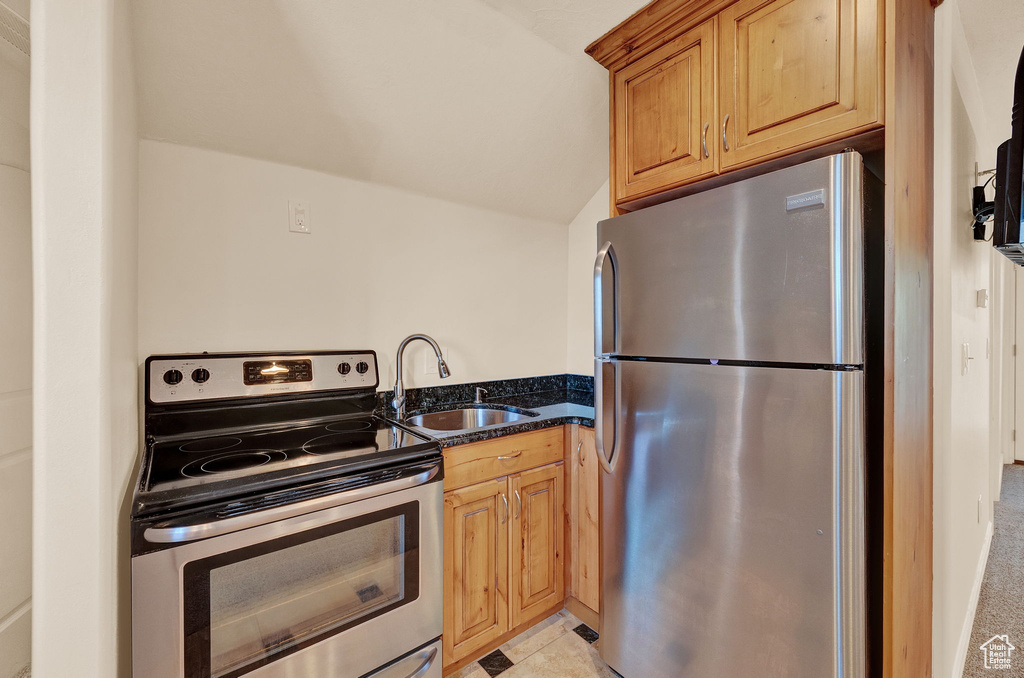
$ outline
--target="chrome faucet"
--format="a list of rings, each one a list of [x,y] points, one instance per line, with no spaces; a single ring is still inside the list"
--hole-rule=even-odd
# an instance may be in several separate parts
[[[486,388],[476,387],[475,390],[474,404],[482,404],[485,402],[485,398],[488,392]]]
[[[424,334],[414,334],[405,338],[400,344],[397,352],[396,381],[394,389],[394,397],[392,404],[396,411],[396,418],[401,422],[405,417],[405,405],[406,397],[402,374],[403,370],[403,356],[406,346],[414,340],[421,340],[427,342],[434,350],[438,364],[438,373],[441,378],[448,378],[451,373],[442,355],[441,349],[435,340]]]

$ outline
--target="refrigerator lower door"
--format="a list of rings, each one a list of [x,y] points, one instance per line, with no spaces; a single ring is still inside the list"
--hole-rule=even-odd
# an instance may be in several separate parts
[[[624,678],[707,678],[713,676],[757,676],[761,678],[865,678],[863,486],[863,372],[624,361],[614,361],[597,371],[601,396],[598,415],[614,413],[614,429],[604,422],[599,451],[607,464],[603,479],[603,592],[600,654]]]

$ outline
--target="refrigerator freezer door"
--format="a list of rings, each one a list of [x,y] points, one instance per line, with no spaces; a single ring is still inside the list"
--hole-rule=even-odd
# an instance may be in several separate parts
[[[598,319],[597,355],[668,357],[858,365],[863,363],[863,168],[861,155],[849,151],[600,222],[597,246],[604,252],[610,242],[615,262],[598,261],[595,279]]]
[[[707,678],[711,676],[758,676],[762,678],[865,678],[863,490],[863,372],[618,361],[598,378],[619,381],[614,453],[603,477],[603,591],[600,654],[624,678]]]

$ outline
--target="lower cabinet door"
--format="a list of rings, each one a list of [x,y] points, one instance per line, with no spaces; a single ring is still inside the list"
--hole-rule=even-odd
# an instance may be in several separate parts
[[[574,564],[572,590],[578,600],[595,612],[600,612],[600,502],[599,487],[601,470],[597,458],[594,429],[579,427],[576,462],[573,468],[573,483],[572,493],[574,507],[572,511]]]
[[[563,565],[564,543],[564,463],[559,462],[511,476],[510,484],[513,515],[511,522],[511,603],[512,625],[516,626],[531,619],[564,600],[565,594]]]
[[[443,659],[446,666],[487,645],[509,630],[508,578],[509,568],[508,550],[511,503],[508,493],[508,478],[501,478],[447,492],[444,499],[444,606]]]

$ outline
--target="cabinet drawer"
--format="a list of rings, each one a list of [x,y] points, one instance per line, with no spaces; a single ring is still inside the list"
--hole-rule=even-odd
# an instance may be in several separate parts
[[[550,428],[452,447],[444,450],[445,477],[444,482],[445,490],[451,490],[563,460],[563,427],[557,426]]]

